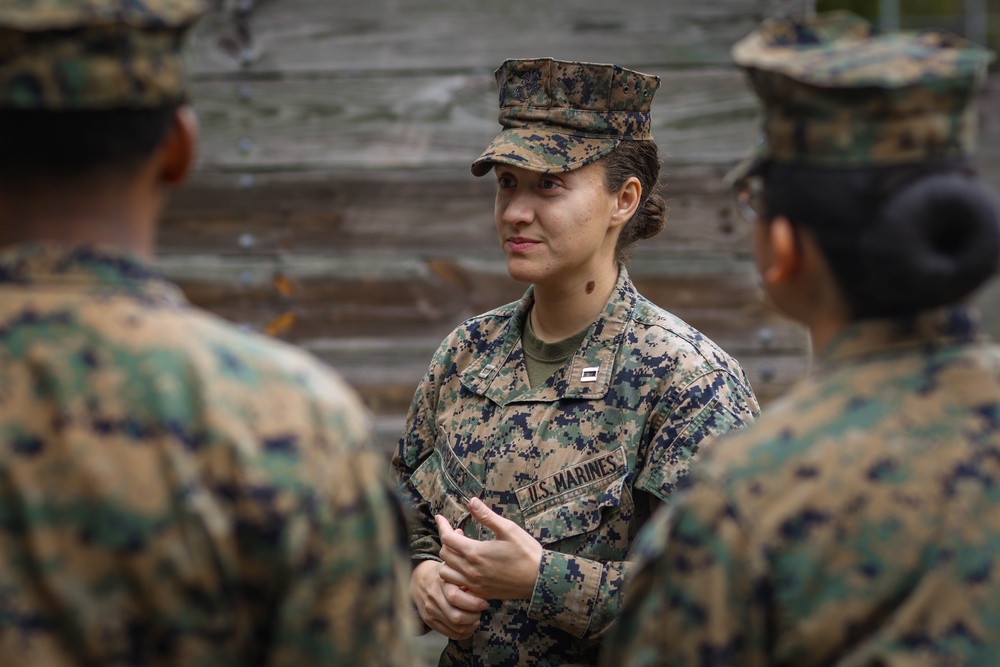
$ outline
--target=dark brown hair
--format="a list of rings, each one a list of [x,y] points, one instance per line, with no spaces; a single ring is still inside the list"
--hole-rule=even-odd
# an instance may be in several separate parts
[[[97,169],[115,169],[126,173],[151,156],[164,140],[171,129],[177,104],[167,104],[149,109],[124,109],[60,111],[0,109],[0,176],[5,182],[57,178],[73,178]]]
[[[855,319],[905,316],[961,301],[993,275],[1000,262],[1000,210],[991,192],[977,180],[968,165],[961,163],[929,163],[891,167],[828,168],[770,163],[763,168],[767,217],[783,216],[809,230],[825,256]]]
[[[622,142],[601,160],[605,170],[605,185],[610,192],[617,192],[628,179],[633,176],[639,179],[642,191],[639,205],[633,217],[626,223],[619,236],[616,247],[616,259],[619,264],[626,264],[631,256],[633,244],[638,240],[653,237],[663,229],[666,219],[666,203],[654,190],[658,184],[660,165],[657,146],[653,140],[635,141],[631,140]]]

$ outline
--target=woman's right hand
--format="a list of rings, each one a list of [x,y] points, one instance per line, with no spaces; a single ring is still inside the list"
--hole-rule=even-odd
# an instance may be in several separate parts
[[[444,563],[431,560],[424,560],[415,567],[411,576],[410,592],[418,612],[426,625],[451,639],[458,640],[470,638],[480,624],[480,613],[489,606],[486,601],[471,594],[456,585],[444,581],[440,576],[440,570]]]

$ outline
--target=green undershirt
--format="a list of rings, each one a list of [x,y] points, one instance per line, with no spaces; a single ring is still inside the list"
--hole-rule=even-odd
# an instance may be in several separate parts
[[[522,334],[522,344],[530,386],[535,387],[545,383],[548,378],[569,361],[580,346],[586,336],[587,328],[567,338],[551,343],[547,343],[537,338],[532,329],[529,315],[526,319]]]

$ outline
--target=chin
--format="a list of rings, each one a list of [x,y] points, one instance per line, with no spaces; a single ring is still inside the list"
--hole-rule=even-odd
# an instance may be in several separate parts
[[[508,274],[514,281],[524,283],[534,283],[535,281],[531,276],[524,272],[514,271],[508,269]]]
[[[543,277],[536,267],[533,267],[522,261],[512,260],[508,258],[507,263],[507,268],[509,276],[515,281],[525,283],[535,283],[539,278]]]

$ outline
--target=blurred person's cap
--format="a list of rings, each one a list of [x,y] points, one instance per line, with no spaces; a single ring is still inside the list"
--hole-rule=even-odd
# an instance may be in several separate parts
[[[761,103],[761,135],[751,154],[726,177],[731,184],[752,173],[766,160],[826,167],[890,166],[934,160],[950,160],[970,154],[974,149],[976,125],[974,97],[984,81],[993,53],[958,36],[939,31],[877,33],[867,21],[847,12],[834,12],[805,19],[771,19],[732,48],[734,62],[744,69]]]
[[[118,108],[148,108],[183,100],[186,95],[182,44],[185,31],[205,10],[200,0],[6,0],[0,4],[0,108],[32,110],[92,110]]]

